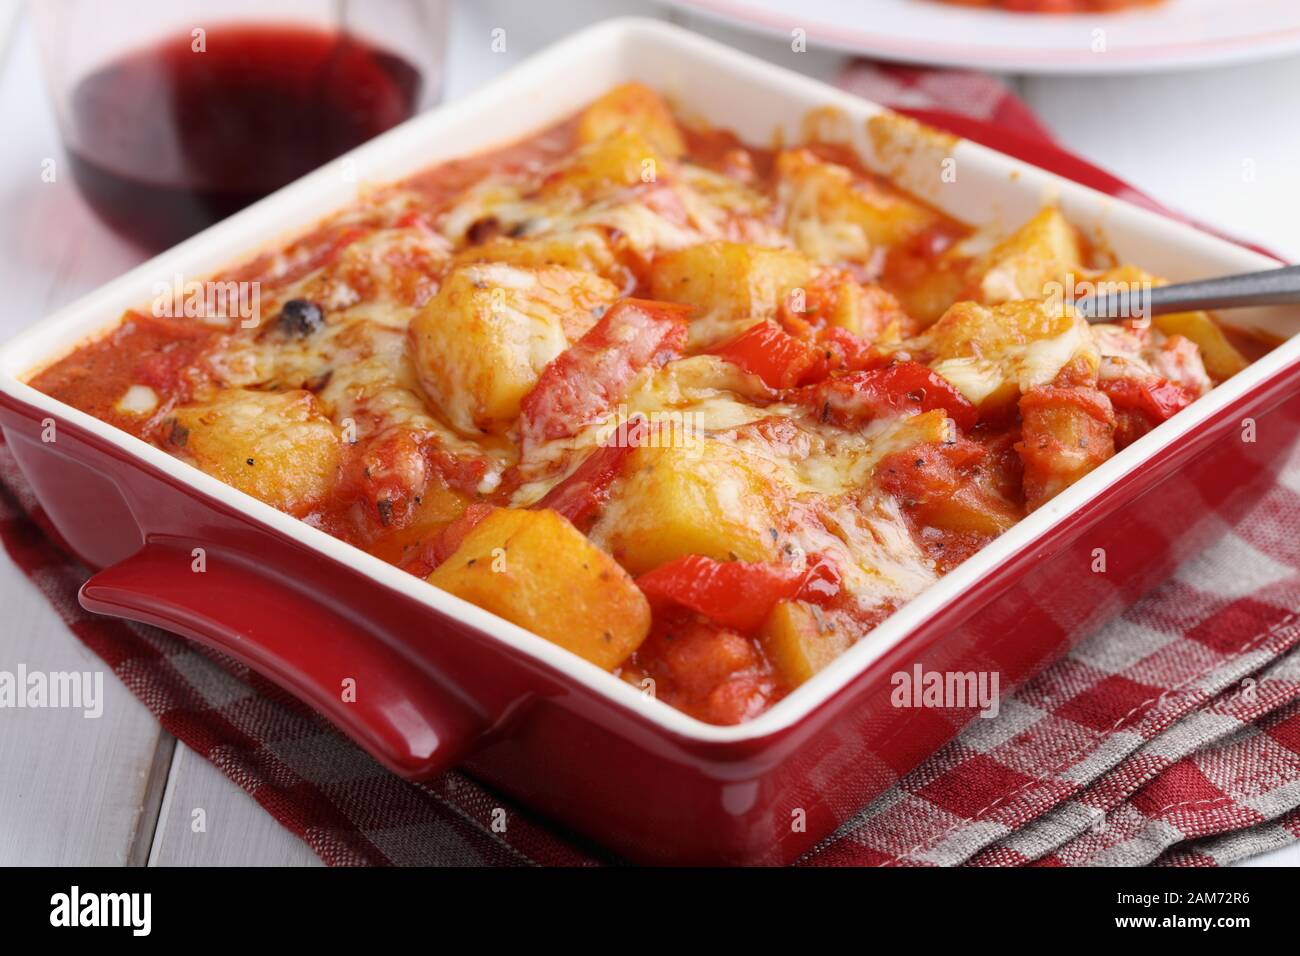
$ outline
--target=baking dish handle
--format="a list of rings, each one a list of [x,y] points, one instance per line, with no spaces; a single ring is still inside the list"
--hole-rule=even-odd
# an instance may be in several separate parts
[[[85,610],[158,626],[223,652],[252,668],[320,713],[389,769],[409,779],[426,779],[453,766],[482,734],[487,721],[443,690],[416,665],[368,631],[364,623],[260,569],[223,554],[219,560],[205,552],[200,573],[193,552],[177,541],[150,542],[133,556],[92,576],[80,589],[80,602]]]

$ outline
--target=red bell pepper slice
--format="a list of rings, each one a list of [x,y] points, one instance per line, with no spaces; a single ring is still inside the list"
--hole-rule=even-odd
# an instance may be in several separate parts
[[[978,409],[944,378],[926,366],[913,362],[899,362],[885,367],[847,374],[800,390],[799,401],[817,408],[823,420],[846,426],[860,425],[882,415],[909,409],[920,413],[942,408],[963,430],[972,428],[978,421]]]
[[[460,546],[469,533],[495,510],[494,506],[481,503],[475,503],[468,506],[461,516],[443,528],[434,540],[432,545],[431,564],[435,567],[448,559]]]
[[[684,319],[691,307],[629,298],[617,302],[586,334],[547,366],[534,387],[521,402],[520,433],[524,452],[548,440],[568,437],[600,418],[624,395],[630,382],[645,366],[661,365],[681,353],[688,339]]]
[[[620,472],[626,458],[648,435],[634,423],[623,423],[606,444],[596,449],[567,477],[551,488],[532,508],[554,510],[584,532],[589,520],[608,497],[611,485]],[[434,540],[428,556],[433,567],[441,564],[458,548],[468,534],[496,508],[492,505],[483,503],[469,504],[461,516],[442,529]]]
[[[1130,409],[1140,413],[1154,424],[1162,423],[1195,400],[1184,388],[1163,378],[1144,380],[1128,378],[1106,379],[1099,383],[1100,390],[1108,396],[1116,409]]]
[[[829,355],[827,361],[829,370],[863,371],[882,367],[890,364],[888,355],[864,339],[841,327],[833,326],[820,331],[819,340],[823,352]]]
[[[621,471],[627,457],[633,449],[647,442],[650,438],[649,425],[641,422],[623,422],[603,445],[590,454],[572,473],[550,489],[533,507],[557,511],[583,532],[597,509],[608,499],[610,487]]]
[[[835,567],[823,558],[810,558],[804,571],[775,563],[722,562],[700,555],[687,555],[665,564],[637,578],[637,584],[653,604],[675,603],[704,615],[722,626],[746,633],[755,631],[779,601],[800,598],[824,602],[838,593],[840,577]]]
[[[767,320],[752,327],[734,339],[716,349],[713,353],[750,373],[758,376],[770,387],[783,389],[790,388],[815,377],[820,365],[824,376],[825,360],[823,352],[813,344],[790,335],[774,322]]]
[[[1087,385],[1047,385],[1033,387],[1022,396],[1019,403],[1022,419],[1033,409],[1054,406],[1071,406],[1083,412],[1104,425],[1113,426],[1115,422],[1114,405],[1107,394],[1100,390]]]

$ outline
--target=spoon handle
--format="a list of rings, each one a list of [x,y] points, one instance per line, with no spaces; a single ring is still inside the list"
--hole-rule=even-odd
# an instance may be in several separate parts
[[[1289,266],[1260,272],[1089,296],[1075,302],[1075,311],[1090,322],[1108,322],[1118,318],[1156,315],[1188,311],[1242,308],[1259,306],[1300,304],[1300,266]]]

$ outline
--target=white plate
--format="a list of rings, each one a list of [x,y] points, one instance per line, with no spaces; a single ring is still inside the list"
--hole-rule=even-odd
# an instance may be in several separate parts
[[[664,0],[673,6],[767,33],[790,37],[794,29],[805,30],[809,42],[881,59],[969,67],[1015,73],[1066,74],[1104,74],[1165,71],[1252,61],[1300,51],[1300,3],[1295,0],[1166,0],[1156,6],[1115,13],[1071,15],[1021,14],[961,7],[930,0],[720,0]]]

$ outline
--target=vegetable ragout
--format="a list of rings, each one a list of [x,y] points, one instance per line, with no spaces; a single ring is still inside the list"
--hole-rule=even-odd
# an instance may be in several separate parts
[[[289,244],[212,278],[211,283],[258,290],[259,317],[160,315],[155,307],[128,312],[114,330],[32,377],[34,387],[127,431],[237,488],[560,645],[701,720],[726,725],[755,717],[870,633],[881,620],[1002,532],[1246,364],[1237,347],[1204,312],[1090,326],[1049,290],[1077,282],[1156,282],[1136,268],[1102,263],[1055,207],[999,236],[965,227],[867,171],[848,147],[825,143],[767,150],[677,120],[656,92],[634,84],[617,87],[569,121],[490,154],[444,164],[370,195]]]

